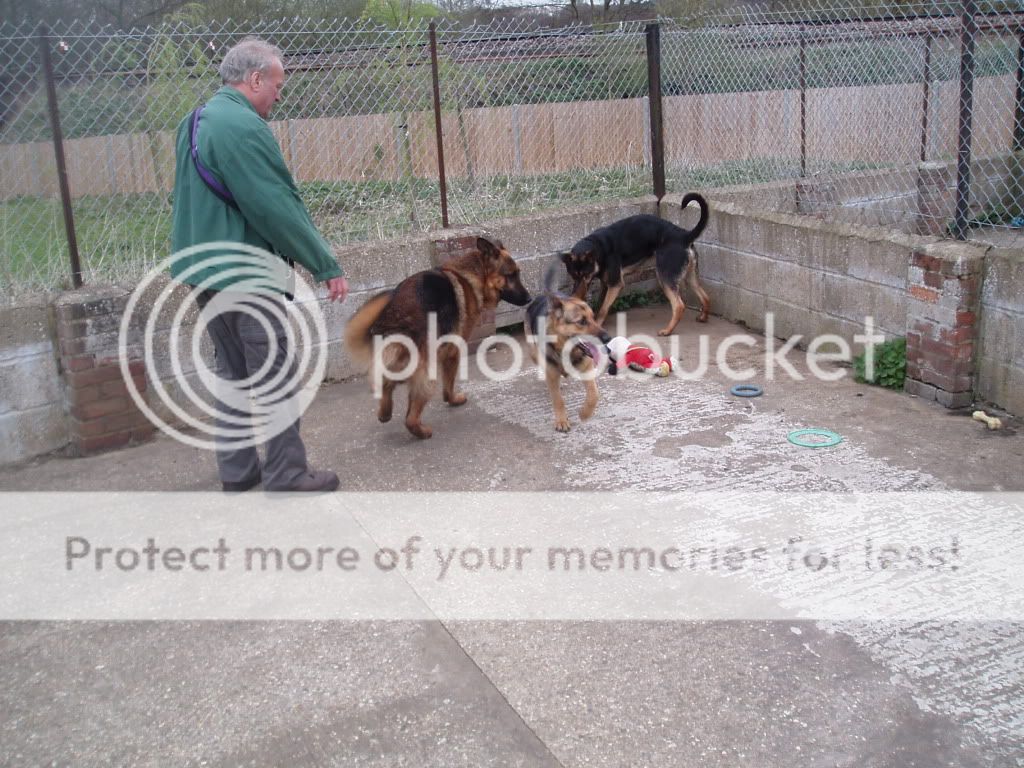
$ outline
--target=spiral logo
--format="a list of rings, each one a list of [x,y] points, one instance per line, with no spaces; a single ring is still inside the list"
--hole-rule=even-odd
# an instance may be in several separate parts
[[[260,445],[288,428],[310,405],[325,373],[327,331],[318,298],[308,284],[298,279],[281,258],[262,249],[237,242],[213,242],[187,248],[162,261],[145,276],[130,297],[119,330],[119,360],[122,377],[135,404],[158,429],[185,444],[206,450],[241,449]],[[134,331],[145,319],[141,342],[149,387],[171,418],[160,417],[138,389],[129,369]],[[225,376],[210,368],[200,353],[201,340],[211,325],[221,342],[216,353]],[[175,308],[167,302],[181,282],[192,286],[201,311],[195,324],[185,322],[193,301],[187,299]],[[159,375],[157,357],[167,357],[179,395],[173,397]],[[183,362],[192,361],[201,389],[194,388]],[[175,276],[173,281],[165,281],[168,270]]]

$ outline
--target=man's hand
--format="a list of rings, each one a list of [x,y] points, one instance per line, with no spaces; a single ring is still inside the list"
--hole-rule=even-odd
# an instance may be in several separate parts
[[[347,296],[349,291],[349,287],[346,278],[342,277],[336,277],[327,280],[326,284],[329,294],[328,299],[333,302],[343,302]]]

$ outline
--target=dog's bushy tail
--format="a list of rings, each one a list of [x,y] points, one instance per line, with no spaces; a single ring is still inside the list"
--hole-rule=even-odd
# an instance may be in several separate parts
[[[554,293],[559,281],[559,272],[562,266],[562,262],[559,256],[556,255],[551,261],[545,270],[542,280],[542,293]]]
[[[369,367],[373,351],[371,328],[391,299],[393,291],[389,290],[380,293],[367,300],[359,310],[349,319],[344,332],[344,339],[349,352],[353,360],[365,369]]]
[[[709,207],[706,200],[700,194],[691,192],[686,194],[682,199],[680,208],[684,211],[691,202],[697,202],[700,208],[700,217],[696,225],[689,232],[691,240],[696,240],[704,230],[707,224],[709,216]]]

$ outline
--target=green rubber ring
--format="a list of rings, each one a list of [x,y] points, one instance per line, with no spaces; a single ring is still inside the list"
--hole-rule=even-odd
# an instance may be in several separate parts
[[[838,444],[843,440],[842,436],[829,430],[812,428],[792,431],[787,435],[789,442],[801,447],[814,448],[832,447]],[[809,441],[802,438],[811,436],[825,438],[825,441]]]
[[[763,388],[755,384],[737,384],[731,388],[730,393],[735,396],[744,397],[756,397],[763,394]]]

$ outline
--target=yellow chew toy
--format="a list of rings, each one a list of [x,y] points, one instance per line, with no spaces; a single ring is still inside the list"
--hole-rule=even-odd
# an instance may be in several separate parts
[[[972,418],[975,420],[983,422],[987,425],[990,430],[1000,429],[1002,425],[1001,421],[999,418],[988,416],[983,410],[973,411]]]

